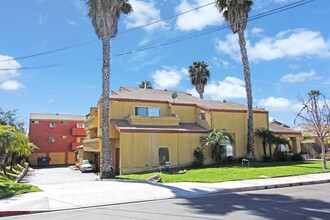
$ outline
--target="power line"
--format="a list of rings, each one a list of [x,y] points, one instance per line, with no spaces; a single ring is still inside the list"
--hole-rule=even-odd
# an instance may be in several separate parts
[[[140,52],[165,46],[168,45],[180,42],[191,39],[209,34],[225,29],[229,27],[228,25],[224,25],[220,27],[218,27],[210,28],[202,32],[192,35],[187,36],[169,41],[146,47],[133,50],[126,52],[116,54],[112,56],[112,58],[117,57],[123,56]],[[302,0],[294,3],[288,4],[284,6],[274,9],[252,16],[247,21],[251,21],[259,19],[268,16],[298,7],[314,1],[316,0]],[[81,63],[85,63],[89,60],[84,59],[86,60],[82,60],[71,62],[52,64],[42,66],[28,67],[24,67],[13,69],[0,69],[1,70],[25,70],[38,69],[64,65],[72,65]],[[96,58],[98,59],[92,59],[93,61],[100,60],[100,58]]]
[[[6,59],[4,60],[0,60],[0,62],[5,62],[13,60],[20,60],[41,56],[58,52],[79,47],[93,43],[99,40],[91,40],[89,41],[88,41],[76,44],[69,46],[64,47],[56,49],[50,50],[43,52],[30,55],[23,56],[15,58]],[[117,33],[117,35],[119,35],[131,32],[145,27],[153,25],[157,23],[177,17],[181,15],[186,14],[190,12],[195,11],[200,9],[211,5],[215,3],[214,1],[209,3],[208,3],[192,9],[179,13],[169,16],[159,20],[153,21],[149,23],[124,31]],[[113,37],[114,35],[110,36]]]

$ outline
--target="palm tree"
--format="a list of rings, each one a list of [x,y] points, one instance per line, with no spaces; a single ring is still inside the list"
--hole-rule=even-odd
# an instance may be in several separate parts
[[[127,14],[131,12],[132,8],[128,1],[129,0],[86,0],[88,7],[88,16],[90,17],[97,36],[102,40],[103,63],[102,68],[102,107],[101,105],[102,117],[101,125],[102,131],[102,145],[100,161],[100,178],[109,178],[114,177],[114,172],[112,166],[112,157],[110,149],[109,118],[110,100],[109,94],[110,88],[110,39],[116,36],[118,29],[118,22],[121,13]]]
[[[262,138],[263,150],[265,159],[267,157],[266,146],[267,142],[268,144],[269,142],[270,146],[272,145],[270,144],[272,139],[273,139],[274,135],[272,131],[268,131],[270,130],[263,128],[259,128],[261,129],[257,129],[256,132],[257,135]],[[270,158],[271,160],[271,148],[269,150]]]
[[[153,89],[152,84],[150,81],[143,81],[139,84],[139,88],[149,89]]]
[[[196,61],[198,62],[193,62],[193,65],[189,66],[189,70],[190,78],[192,85],[195,86],[196,91],[199,93],[201,99],[203,99],[204,88],[207,83],[207,82],[210,77],[210,71],[207,69],[208,65],[203,61]]]
[[[220,164],[222,159],[223,155],[226,151],[224,143],[225,142],[235,143],[232,137],[229,133],[224,130],[222,130],[214,128],[209,134],[201,137],[201,144],[204,150],[205,147],[210,147],[211,153],[212,158],[216,165]]]
[[[251,159],[255,159],[254,148],[254,141],[253,118],[253,106],[252,89],[250,76],[250,72],[245,38],[244,31],[246,27],[248,16],[250,10],[253,2],[250,0],[216,0],[216,6],[220,13],[223,12],[223,15],[229,26],[234,34],[238,33],[239,41],[238,41],[240,48],[242,61],[243,65],[245,84],[247,97],[248,115],[248,136],[247,140],[248,144],[247,149],[247,158]]]

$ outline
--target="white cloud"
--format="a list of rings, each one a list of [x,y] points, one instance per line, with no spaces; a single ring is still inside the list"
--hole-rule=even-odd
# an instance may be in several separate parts
[[[225,60],[221,58],[216,57],[212,57],[212,61],[211,61],[213,65],[217,67],[222,67],[222,65],[225,69],[228,68],[229,64],[230,63]]]
[[[151,77],[154,79],[155,84],[155,88],[160,89],[170,89],[174,88],[178,86],[182,78],[182,77],[187,75],[187,71],[184,67],[180,70],[179,70],[175,67],[168,67],[164,66],[163,69],[159,70],[157,70],[153,73]]]
[[[126,28],[136,28],[155,21],[161,20],[160,11],[155,5],[154,2],[150,1],[144,1],[132,0],[128,3],[132,4],[133,12],[127,15],[125,20],[124,21],[125,26],[126,24]],[[169,28],[169,24],[165,21],[161,21],[154,24],[150,25],[144,27],[145,30],[150,31],[157,29],[167,29]]]
[[[185,0],[181,0],[181,2],[175,9],[175,13],[182,13],[195,8],[199,7],[201,8],[183,14],[178,17],[176,24],[176,28],[180,30],[186,31],[195,30],[201,30],[207,26],[221,24],[225,21],[221,13],[219,13],[214,4],[208,5],[204,7],[201,7],[211,2],[208,0],[195,0],[189,1]]]
[[[251,29],[251,33],[258,35],[264,32],[265,31],[261,28],[260,28],[255,27]]]
[[[246,43],[249,57],[249,60],[253,61],[264,60],[271,60],[283,58],[296,58],[314,56],[322,57],[326,57],[330,56],[330,42],[327,42],[319,32],[309,30],[305,29],[297,29],[295,30],[287,30],[279,33],[274,37],[263,37],[260,41],[252,44],[248,39]],[[227,54],[237,61],[240,61],[240,51],[239,46],[237,42],[237,35],[228,34],[224,41],[218,40],[216,46],[217,51],[223,53]]]
[[[11,57],[9,56],[4,55],[0,55],[0,81],[3,81],[11,79],[11,78],[19,76],[19,75],[16,69],[21,67],[19,63]]]
[[[207,95],[211,97],[211,99],[216,100],[232,99],[241,98],[245,98],[246,96],[245,85],[244,81],[234,77],[226,77],[223,81],[215,82],[214,81],[209,84],[206,85],[204,91],[204,95]],[[194,88],[192,89],[187,90],[187,92],[197,97],[199,97],[199,95]]]
[[[316,78],[316,72],[313,70],[312,70],[308,72],[302,72],[297,74],[293,74],[291,73],[283,76],[280,80],[280,81],[290,83],[305,82],[306,80]]]
[[[5,82],[1,84],[0,85],[0,89],[7,90],[17,90],[25,87],[19,82],[12,80],[10,80]]]
[[[19,76],[19,74],[17,71],[17,69],[21,67],[21,66],[17,61],[13,59],[13,57],[8,56],[4,55],[0,55],[0,89],[7,90],[16,90],[24,87],[22,84],[16,81],[12,80],[14,78]]]
[[[47,23],[48,18],[48,14],[44,15],[40,14],[38,16],[38,23],[41,25],[45,23],[46,21]]]
[[[75,26],[77,23],[75,21],[71,20],[67,20],[69,19],[65,20],[66,23],[72,26]]]
[[[275,111],[287,111],[292,109],[292,105],[290,101],[288,99],[282,98],[270,97],[267,99],[263,99],[259,100],[259,105],[266,108],[266,110]]]

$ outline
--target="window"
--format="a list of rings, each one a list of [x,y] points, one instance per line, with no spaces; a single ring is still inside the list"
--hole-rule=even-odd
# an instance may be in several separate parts
[[[169,149],[167,148],[159,148],[158,152],[159,160],[159,165],[164,165],[166,164],[164,163],[169,161]]]
[[[60,136],[60,139],[66,139],[68,137],[66,136]]]
[[[31,123],[34,124],[39,124],[39,121],[37,120],[32,120]]]
[[[53,137],[49,137],[49,141],[50,143],[54,143],[55,142],[55,138]]]
[[[77,123],[77,128],[84,128],[84,123]]]
[[[198,120],[205,120],[205,113],[203,112],[204,113],[199,113],[198,116]]]
[[[225,150],[225,151],[222,156],[223,157],[234,157],[234,146],[228,141],[223,141],[221,144]]]
[[[79,137],[78,139],[77,137],[77,143],[82,143],[84,139],[83,137]]]
[[[135,107],[135,115],[140,116],[159,117],[160,117],[160,108],[158,107]]]
[[[55,122],[50,122],[49,125],[50,128],[55,128]]]
[[[64,124],[68,124],[68,122],[66,121],[62,121],[59,123]]]

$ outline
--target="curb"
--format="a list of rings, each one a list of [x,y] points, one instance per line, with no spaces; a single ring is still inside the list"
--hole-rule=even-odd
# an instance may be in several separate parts
[[[330,183],[330,179],[325,179],[327,180],[319,180],[302,182],[290,183],[274,184],[270,185],[258,186],[244,187],[232,189],[228,189],[218,192],[218,193],[237,192],[249,191],[256,190],[274,189],[279,188],[284,188],[296,186],[310,185],[317,184]]]

